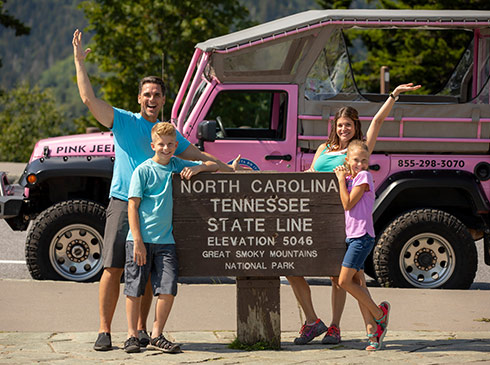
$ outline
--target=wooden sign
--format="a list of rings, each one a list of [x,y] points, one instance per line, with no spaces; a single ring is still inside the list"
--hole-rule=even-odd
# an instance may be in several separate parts
[[[333,173],[301,173],[247,172],[243,173],[206,173],[197,175],[188,180],[182,180],[178,174],[173,177],[173,195],[174,199],[173,228],[179,262],[179,276],[321,276],[338,275],[345,250],[344,212],[339,197],[337,179]]]

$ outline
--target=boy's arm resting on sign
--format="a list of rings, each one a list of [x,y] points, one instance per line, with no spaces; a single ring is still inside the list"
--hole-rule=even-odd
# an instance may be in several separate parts
[[[82,44],[82,33],[77,29],[74,33],[72,42],[74,54],[74,59],[76,70],[77,83],[79,91],[79,93],[83,103],[88,107],[91,113],[98,122],[108,128],[112,128],[113,125],[114,113],[112,106],[95,96],[85,65],[85,59],[92,49],[88,48],[84,51]]]
[[[142,237],[140,228],[139,215],[139,206],[142,198],[132,197],[128,201],[128,217],[129,225],[134,242],[134,260],[138,266],[142,266],[146,264],[146,249],[144,245]]]
[[[193,166],[186,167],[181,171],[180,175],[183,180],[184,178],[188,180],[193,176],[201,172],[214,172],[218,171],[219,166],[216,162],[212,161],[204,161],[202,164]]]
[[[240,156],[235,159],[231,165],[224,163],[214,156],[208,153],[201,151],[194,145],[190,144],[183,152],[178,155],[178,157],[186,160],[195,161],[210,161],[215,162],[218,166],[218,171],[225,172],[233,172],[240,169],[238,163]]]
[[[368,130],[366,134],[366,144],[371,154],[374,149],[377,138],[382,125],[385,119],[391,111],[395,103],[395,99],[389,95],[385,102],[376,114],[373,119],[369,126]],[[413,83],[398,85],[391,94],[396,98],[403,92],[411,91],[419,89],[422,86],[420,85],[413,86]]]

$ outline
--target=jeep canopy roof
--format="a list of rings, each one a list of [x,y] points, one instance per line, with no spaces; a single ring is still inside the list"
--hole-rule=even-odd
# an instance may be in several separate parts
[[[291,31],[307,30],[313,27],[322,27],[329,24],[342,24],[346,27],[365,27],[388,28],[392,26],[403,27],[418,27],[423,26],[436,28],[441,27],[461,27],[467,29],[490,28],[490,12],[486,11],[462,10],[397,10],[363,9],[361,10],[313,10],[300,13],[226,35],[210,39],[204,42],[198,43],[195,47],[207,52],[211,52],[215,50],[227,50],[270,37],[276,37]]]

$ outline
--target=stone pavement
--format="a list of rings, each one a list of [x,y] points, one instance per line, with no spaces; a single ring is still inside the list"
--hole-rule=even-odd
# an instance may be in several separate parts
[[[310,345],[294,346],[291,342],[297,333],[287,332],[282,333],[282,351],[244,351],[228,349],[228,345],[234,338],[234,331],[201,331],[197,332],[171,332],[169,337],[183,343],[183,354],[165,354],[158,350],[150,348],[135,354],[126,354],[122,349],[125,333],[118,332],[113,335],[114,351],[96,352],[92,350],[95,332],[43,333],[16,333],[12,332],[0,333],[0,364],[115,364],[147,364],[161,362],[169,364],[196,364],[201,363],[224,364],[295,364],[306,363],[351,364],[387,363],[400,364],[435,364],[490,363],[490,333],[462,332],[393,331],[387,335],[385,349],[374,353],[367,353],[364,349],[364,332],[354,331],[345,332],[341,345],[321,345],[319,340]]]
[[[364,352],[366,340],[359,311],[354,300],[348,298],[342,321],[343,342],[338,345],[322,345],[320,337],[307,346],[296,346],[292,344],[303,319],[289,285],[281,285],[281,305],[282,351],[241,351],[228,348],[228,344],[234,340],[236,331],[236,289],[234,284],[179,284],[179,292],[166,328],[169,339],[183,344],[183,353],[171,355],[149,348],[138,354],[127,354],[122,350],[126,326],[122,293],[113,322],[113,352],[95,352],[92,348],[98,325],[97,302],[97,284],[87,284],[62,282],[0,279],[0,364],[146,364],[162,361],[171,364],[183,363],[250,364],[297,364],[306,362],[336,364],[381,363],[433,364],[490,363],[490,290],[433,290],[369,288],[376,301],[389,300],[393,308],[384,350],[373,353]],[[330,316],[330,286],[312,285],[313,298],[319,314],[327,323]]]

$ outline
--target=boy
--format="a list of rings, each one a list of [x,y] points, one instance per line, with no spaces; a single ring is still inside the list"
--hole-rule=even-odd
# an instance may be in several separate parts
[[[158,295],[150,344],[168,353],[181,352],[180,345],[168,341],[162,333],[177,291],[177,281],[178,265],[175,250],[175,243],[172,233],[172,172],[180,173],[182,178],[188,179],[201,171],[218,171],[218,165],[211,161],[202,162],[185,161],[173,156],[178,145],[175,128],[171,123],[159,122],[152,128],[151,135],[152,139],[151,146],[155,154],[136,168],[132,176],[129,191],[128,215],[130,230],[128,234],[126,246],[125,282],[126,308],[128,327],[128,338],[123,346],[127,353],[140,352],[137,325],[141,302],[147,280],[150,276],[154,296]]]

